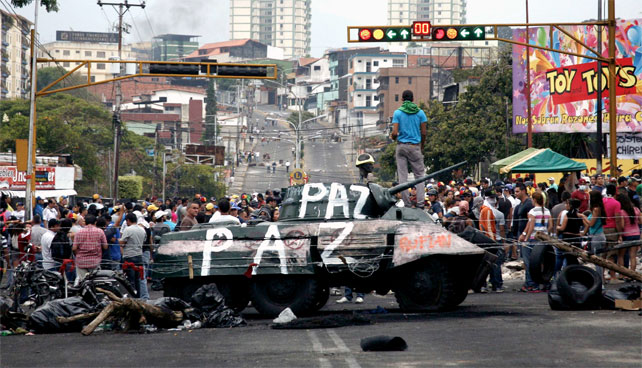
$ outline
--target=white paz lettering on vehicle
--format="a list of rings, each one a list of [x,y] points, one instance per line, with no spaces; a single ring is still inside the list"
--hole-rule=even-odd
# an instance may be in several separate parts
[[[319,183],[310,183],[304,185],[302,190],[298,218],[304,218],[308,214],[317,217],[322,217],[326,219],[337,218],[346,218],[365,219],[366,217],[362,212],[370,192],[368,187],[360,185],[350,185],[349,192],[344,184],[336,183],[331,183],[328,190],[327,184]],[[351,217],[350,208],[351,202],[355,202]]]

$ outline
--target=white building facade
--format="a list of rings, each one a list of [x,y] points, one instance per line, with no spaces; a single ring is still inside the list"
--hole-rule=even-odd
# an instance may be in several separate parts
[[[230,0],[230,39],[252,39],[271,46],[284,49],[284,58],[302,57],[310,54],[311,36],[311,0]]]
[[[18,98],[29,98],[30,80],[30,60],[31,56],[30,49],[30,29],[33,23],[24,18],[4,11],[0,11],[0,23],[1,35],[0,40],[2,47],[0,47],[0,100]]]

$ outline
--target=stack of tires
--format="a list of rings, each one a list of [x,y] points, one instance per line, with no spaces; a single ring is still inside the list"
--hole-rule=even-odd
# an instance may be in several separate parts
[[[577,264],[569,264],[561,270],[558,276],[551,286],[548,295],[549,306],[554,310],[576,310],[599,309],[602,298],[602,281],[600,275],[594,270],[588,267]],[[532,280],[541,284],[546,284],[550,283],[555,271],[555,254],[552,246],[544,243],[538,243],[533,246],[530,259],[529,270]]]

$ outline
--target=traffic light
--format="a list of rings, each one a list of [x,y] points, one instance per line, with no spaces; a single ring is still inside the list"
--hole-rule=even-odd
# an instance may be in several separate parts
[[[149,63],[149,74],[170,74],[193,75],[199,75],[199,65],[195,64],[168,63],[167,63]]]
[[[432,30],[432,41],[468,41],[485,40],[485,31],[484,27],[478,26],[449,26],[445,27],[434,27]]]
[[[217,68],[217,75],[220,76],[245,77],[266,77],[268,74],[268,68],[261,66],[237,66],[219,65]]]
[[[407,42],[411,41],[412,32],[411,27],[390,26],[386,27],[358,28],[358,42]]]
[[[431,23],[428,21],[416,21],[414,22],[413,23],[412,30],[413,36],[424,37],[430,36],[431,34]]]

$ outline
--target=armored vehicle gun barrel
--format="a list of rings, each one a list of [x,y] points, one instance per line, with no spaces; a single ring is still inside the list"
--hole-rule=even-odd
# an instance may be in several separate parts
[[[422,177],[409,182],[400,184],[396,186],[392,187],[387,190],[390,195],[394,195],[410,188],[411,188],[420,183],[428,180],[436,176],[454,169],[466,164],[467,160],[462,162],[458,163],[449,167],[442,169]]]

